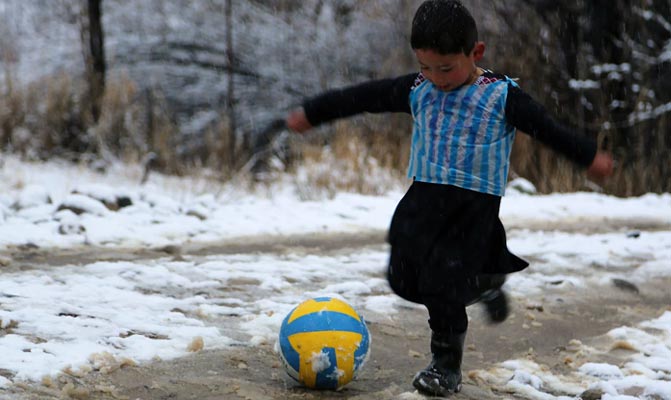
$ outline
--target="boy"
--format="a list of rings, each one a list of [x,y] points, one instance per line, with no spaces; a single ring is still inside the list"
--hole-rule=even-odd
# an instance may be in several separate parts
[[[391,288],[404,299],[425,305],[429,314],[432,360],[426,368],[415,375],[413,385],[421,393],[443,397],[461,389],[461,362],[468,323],[466,306],[483,301],[491,322],[502,322],[508,315],[507,299],[501,288],[507,274],[525,269],[529,264],[508,251],[504,229],[498,217],[500,201],[505,189],[513,140],[517,129],[543,142],[587,169],[588,174],[596,178],[604,178],[612,173],[612,157],[598,150],[594,140],[576,135],[549,117],[541,105],[533,100],[508,77],[479,68],[476,64],[483,56],[486,45],[478,40],[476,24],[469,12],[458,0],[427,0],[417,10],[412,25],[411,44],[420,66],[420,72],[391,79],[373,81],[343,89],[328,92],[304,102],[302,108],[292,111],[286,121],[289,128],[297,132],[303,132],[318,124],[364,112],[404,112],[412,115],[414,122],[408,175],[414,181],[398,205],[391,222],[388,239],[391,246],[388,276]]]

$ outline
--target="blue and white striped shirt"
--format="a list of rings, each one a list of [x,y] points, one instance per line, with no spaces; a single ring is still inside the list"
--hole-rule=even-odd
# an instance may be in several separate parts
[[[506,101],[509,85],[517,86],[510,78],[494,79],[481,76],[475,83],[447,92],[439,90],[429,80],[419,79],[410,91],[410,105],[414,123],[408,176],[418,181],[440,184],[448,184],[467,189],[499,196],[504,195],[509,167],[509,159],[515,134],[515,128],[507,122],[505,113]]]

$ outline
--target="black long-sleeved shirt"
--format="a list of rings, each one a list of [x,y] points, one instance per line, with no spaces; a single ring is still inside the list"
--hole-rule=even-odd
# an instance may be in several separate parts
[[[346,88],[329,91],[307,100],[303,104],[309,122],[314,126],[336,119],[348,117],[361,113],[402,112],[411,114],[410,93],[419,78],[417,72],[395,78],[371,81]],[[559,123],[549,115],[541,104],[534,100],[525,92],[515,85],[509,84],[505,107],[506,121],[516,128],[547,145],[583,167],[589,166],[593,160],[597,150],[596,142],[591,138],[577,134],[567,127]],[[503,75],[485,71],[484,78],[493,79],[505,79]]]

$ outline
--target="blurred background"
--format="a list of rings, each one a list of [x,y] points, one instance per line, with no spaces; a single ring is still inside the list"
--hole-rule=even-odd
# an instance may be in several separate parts
[[[308,136],[293,136],[281,131],[268,148],[259,148],[259,135],[263,128],[308,97],[326,90],[368,80],[418,71],[408,40],[411,21],[420,0],[1,0],[0,11],[0,150],[34,161],[60,157],[101,170],[115,162],[142,163],[146,169],[181,175],[206,170],[222,182],[247,174],[250,182],[272,180],[276,174],[300,174],[303,184],[375,194],[404,181],[412,125],[408,115],[364,115],[321,127]],[[594,189],[622,197],[671,190],[671,0],[511,0],[507,1],[463,0],[476,19],[487,50],[481,66],[510,76],[560,120],[574,128],[578,134],[595,137],[602,148],[612,151],[617,161],[615,176],[602,186],[585,180],[583,172],[521,133],[517,135],[510,178],[525,177],[543,193]]]

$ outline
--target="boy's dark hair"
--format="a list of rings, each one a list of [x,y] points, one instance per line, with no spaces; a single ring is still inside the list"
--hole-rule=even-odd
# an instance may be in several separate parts
[[[475,21],[466,7],[457,0],[428,0],[420,5],[413,19],[411,35],[411,47],[414,49],[433,50],[441,54],[453,54],[462,52],[467,56],[474,47],[478,34]]]

